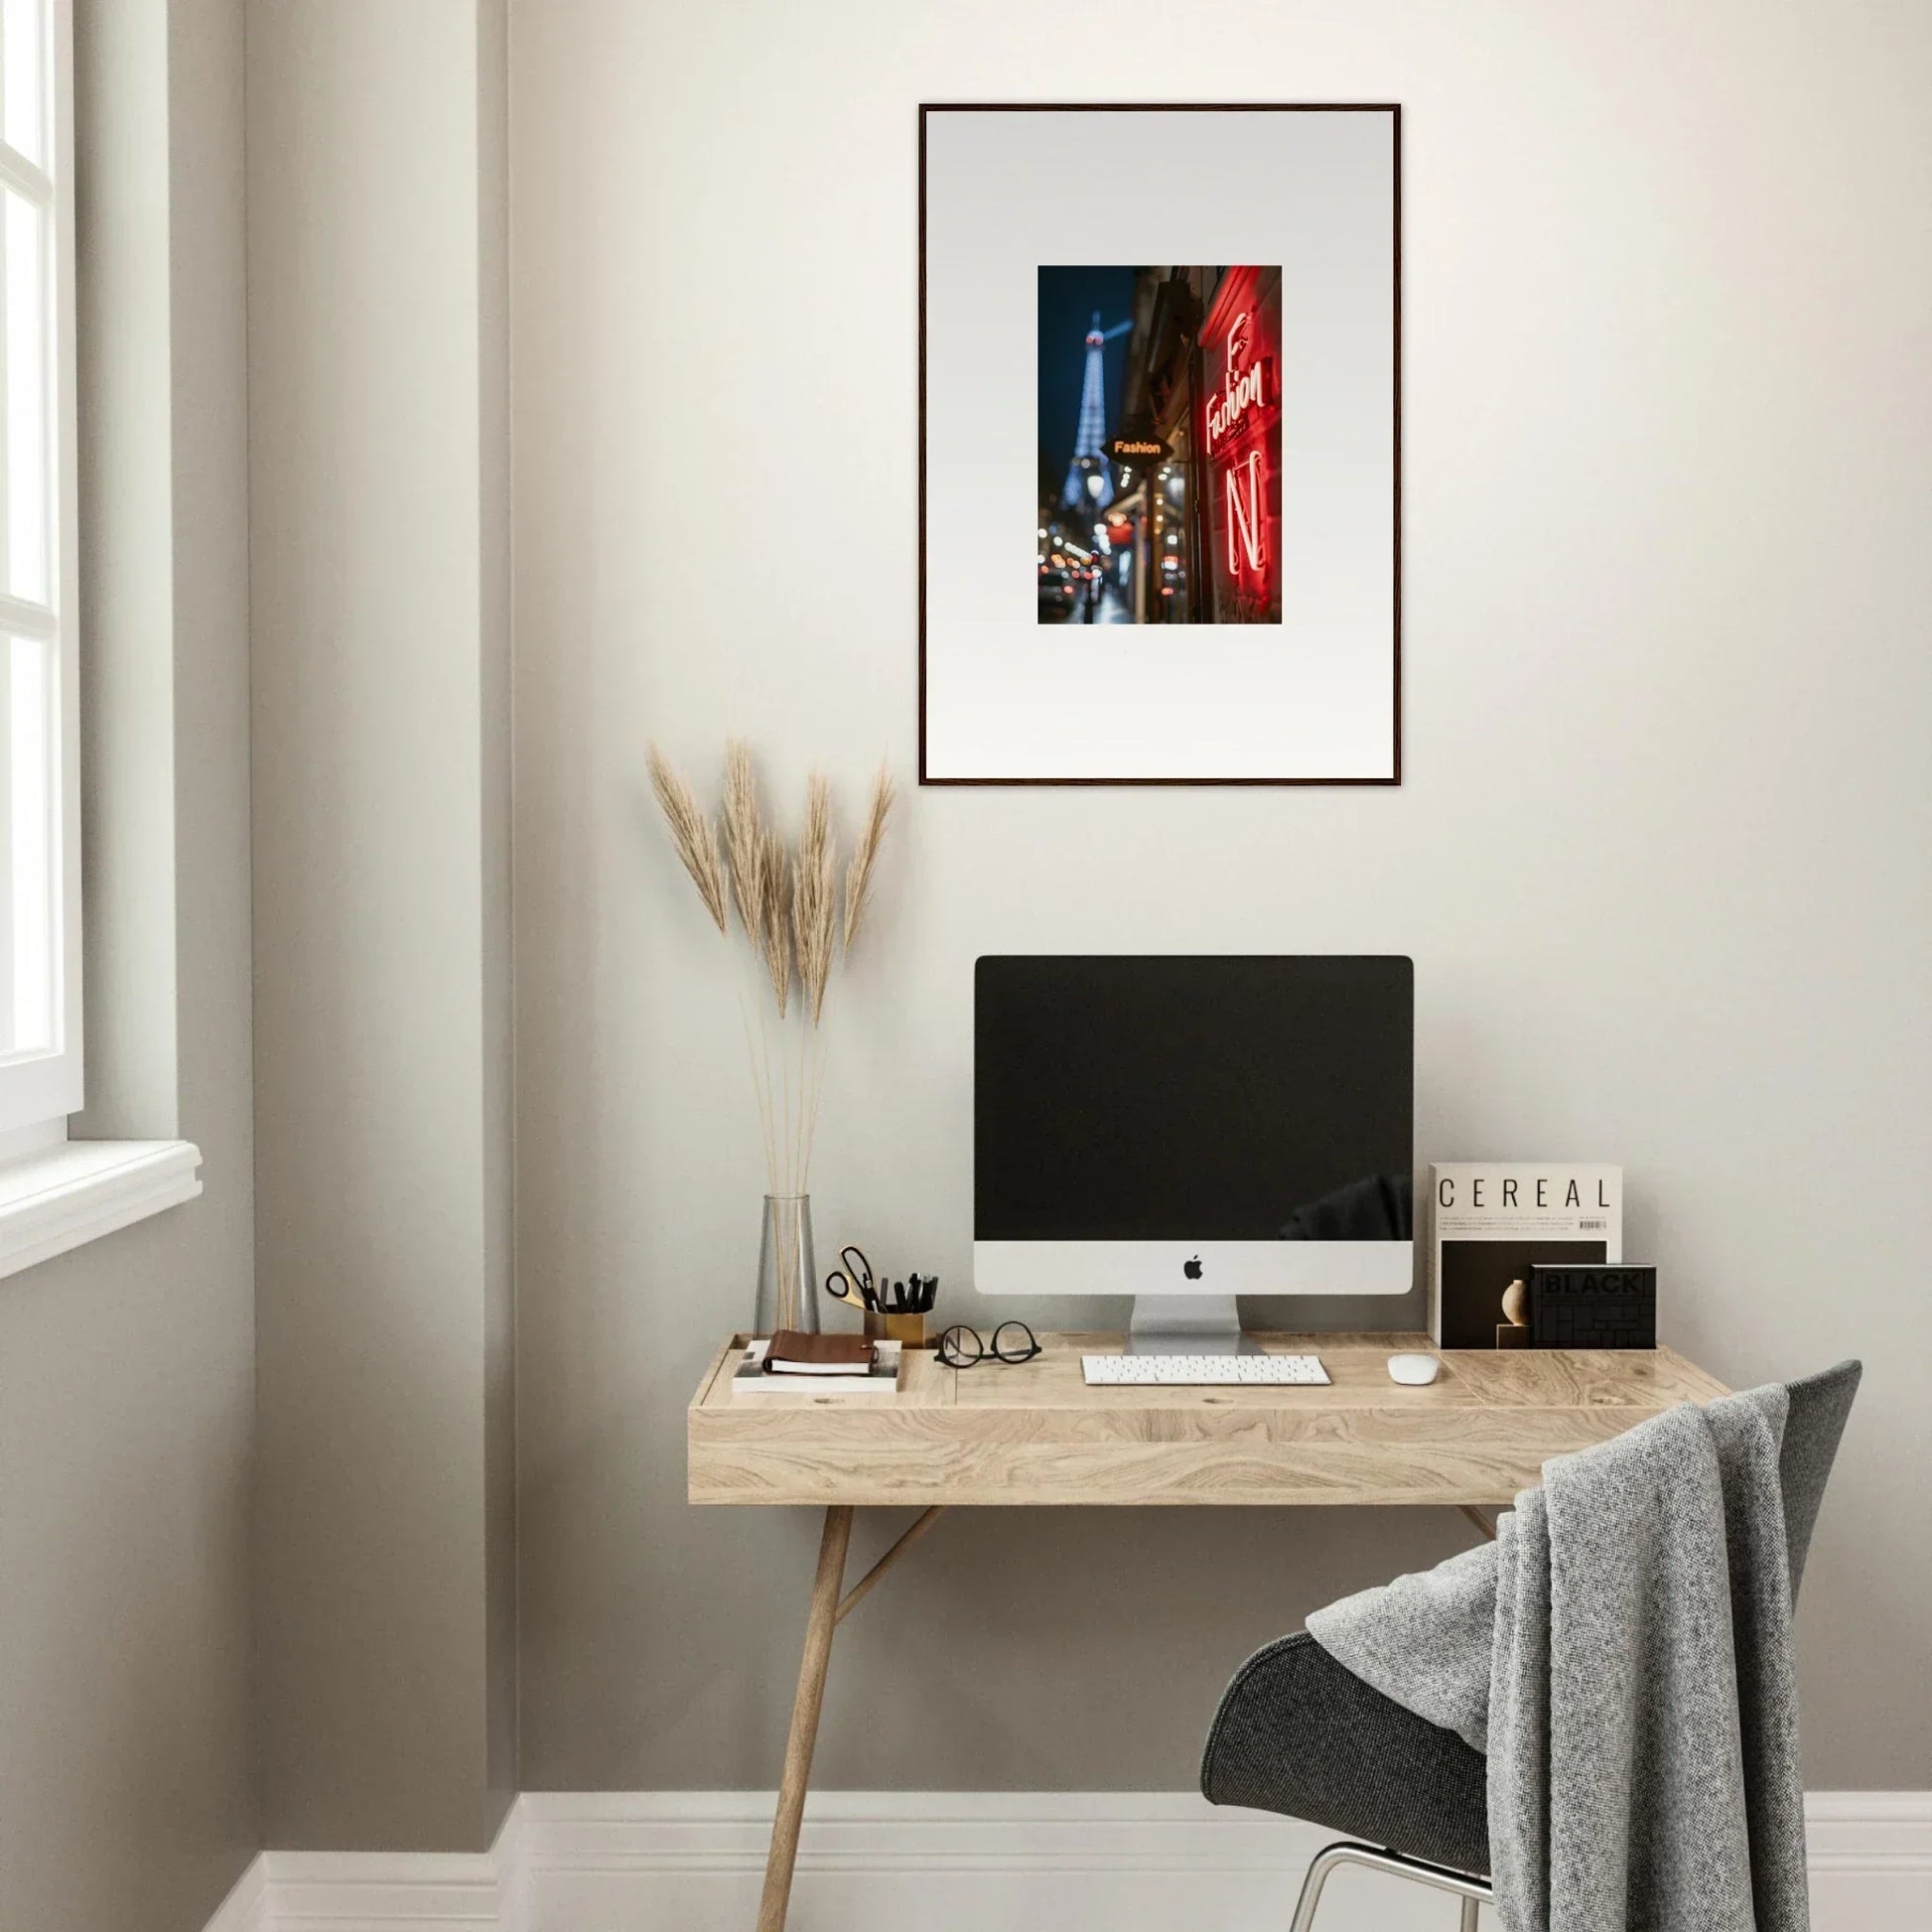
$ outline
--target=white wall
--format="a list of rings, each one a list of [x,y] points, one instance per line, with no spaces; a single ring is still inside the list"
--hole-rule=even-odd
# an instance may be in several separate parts
[[[735,1007],[711,936],[648,812],[640,765],[650,736],[702,772],[728,731],[749,735],[789,796],[815,759],[855,786],[883,750],[909,775],[914,740],[914,105],[922,98],[1399,99],[1405,107],[1405,784],[1397,791],[914,792],[894,835],[869,961],[839,999],[815,1188],[820,1234],[942,1276],[948,1314],[969,1314],[969,972],[994,949],[1402,950],[1417,959],[1421,1159],[1551,1154],[1625,1164],[1632,1254],[1661,1264],[1667,1338],[1737,1384],[1863,1354],[1869,1373],[1815,1552],[1804,1620],[1809,1783],[1826,1787],[1925,1785],[1932,1526],[1911,1473],[1927,1467],[1932,1039],[1928,1027],[1932,504],[1932,155],[1922,107],[1932,17],[1914,1],[1446,7],[1421,0],[1281,4],[650,5],[522,0],[512,32],[522,1707],[525,1787],[762,1786],[776,1761],[815,1531],[800,1513],[693,1512],[682,1503],[682,1407],[705,1356],[750,1311],[760,1178]],[[1460,1546],[1451,1515],[1171,1513],[1036,1519],[991,1512],[948,1521],[842,1643],[819,1761],[826,1786],[1180,1788],[1219,1685],[1246,1649],[1339,1592]],[[1131,193],[1132,167],[1097,154],[1087,194]]]
[[[514,1792],[514,1546],[508,1137],[508,688],[504,312],[504,0],[311,0],[251,12],[248,39],[248,327],[260,1426],[257,1590],[264,1832],[274,1847],[454,1848],[488,1844]]]

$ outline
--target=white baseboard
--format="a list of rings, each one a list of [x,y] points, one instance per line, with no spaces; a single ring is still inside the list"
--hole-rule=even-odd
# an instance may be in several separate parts
[[[1310,1857],[1335,1833],[1267,1815],[1211,1807],[1193,1794],[826,1793],[812,1797],[799,1856],[789,1932],[978,1932],[993,1924],[1052,1925],[1064,1932],[1171,1932],[1175,1925],[1222,1932],[1279,1932]],[[207,1932],[397,1932],[434,1925],[444,1932],[743,1932],[755,1919],[773,1798],[770,1793],[525,1793],[490,1852],[472,1854],[263,1854],[210,1924]],[[1812,1793],[1807,1803],[1815,1932],[1919,1932],[1932,1923],[1932,1793]],[[1323,1899],[1320,1932],[1442,1932],[1443,1899],[1371,1872],[1343,1869]]]
[[[256,1857],[207,1928],[207,1932],[402,1932],[433,1925],[447,1932],[532,1932],[535,1924],[527,1879],[528,1827],[519,1801],[509,1812],[490,1851],[480,1853],[355,1853],[266,1852]]]
[[[265,1858],[258,1854],[251,1862],[207,1926],[206,1932],[270,1932],[266,1910],[267,1882]]]
[[[1904,1932],[1932,1925],[1932,1792],[1816,1792],[1806,1794],[1807,1846],[1814,1932]]]

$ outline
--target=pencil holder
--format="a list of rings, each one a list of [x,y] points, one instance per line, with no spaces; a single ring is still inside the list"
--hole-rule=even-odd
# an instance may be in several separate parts
[[[909,1348],[923,1348],[927,1345],[925,1316],[923,1312],[899,1314],[868,1311],[864,1316],[864,1333],[869,1339],[878,1340],[893,1339]]]

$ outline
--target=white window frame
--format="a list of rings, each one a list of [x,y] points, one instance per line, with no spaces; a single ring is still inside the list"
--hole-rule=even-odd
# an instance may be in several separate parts
[[[50,163],[45,169],[0,139],[0,185],[44,210],[44,339],[50,346],[43,420],[50,428],[48,563],[49,605],[44,608],[0,590],[0,635],[42,638],[55,652],[59,718],[49,751],[52,912],[50,916],[53,1040],[48,1048],[0,1059],[0,1152],[65,1141],[67,1117],[81,1107],[84,1098],[77,628],[77,450],[72,93],[71,0],[42,0],[42,144]],[[0,321],[4,321],[4,283],[0,281]]]
[[[49,1049],[0,1058],[0,1276],[10,1275],[201,1194],[200,1151],[188,1141],[69,1141],[69,1120],[83,1104],[82,910],[80,868],[80,768],[75,250],[72,0],[41,0],[43,168],[6,143],[0,117],[0,183],[44,209],[42,278],[46,291],[47,385],[42,405],[52,461],[46,481],[49,606],[39,607],[0,590],[0,635],[44,638],[56,652],[59,720],[50,745],[50,898],[52,1041]],[[4,277],[0,274],[0,327],[4,327]],[[13,960],[9,957],[5,991],[11,997]],[[2,886],[11,892],[11,863]],[[0,0],[1,11],[23,0]]]

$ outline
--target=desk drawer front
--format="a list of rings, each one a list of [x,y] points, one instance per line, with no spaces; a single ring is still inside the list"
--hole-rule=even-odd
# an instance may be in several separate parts
[[[1543,1459],[1608,1439],[1657,1412],[1625,1406],[1548,1411],[1464,1409],[1427,1414],[1408,1408],[1331,1411],[1265,1410],[1233,1404],[1170,1410],[975,1411],[961,1408],[874,1413],[843,1411],[833,1441],[820,1414],[749,1415],[711,1409],[690,1414],[689,1496],[693,1503],[1082,1506],[1350,1504],[1503,1504],[1539,1480]]]

